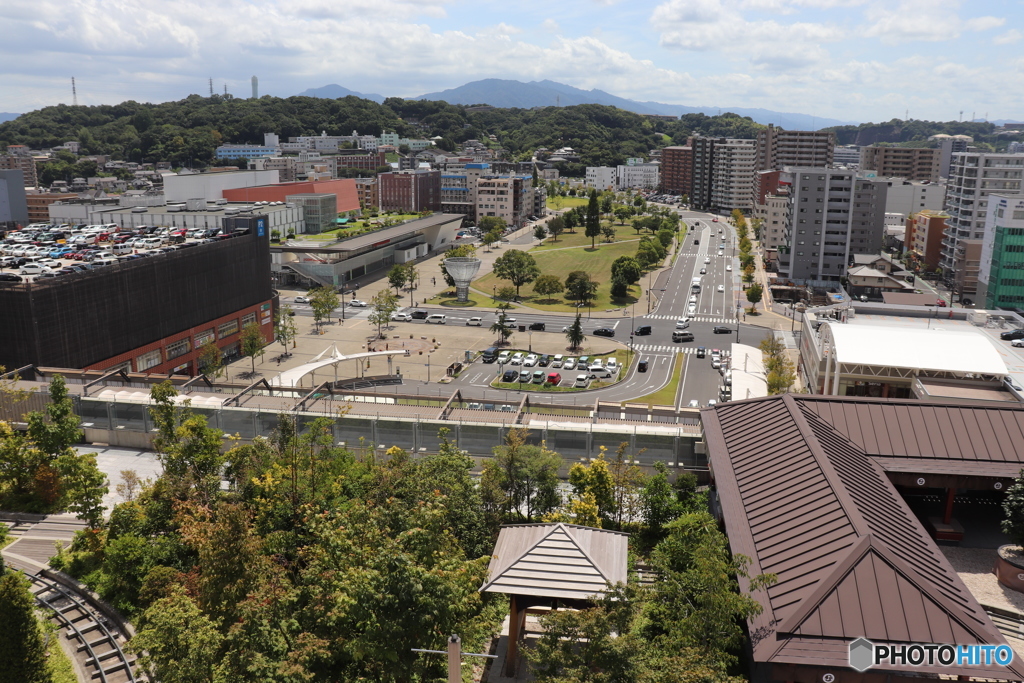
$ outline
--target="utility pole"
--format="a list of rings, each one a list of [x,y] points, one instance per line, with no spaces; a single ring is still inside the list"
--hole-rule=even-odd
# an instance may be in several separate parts
[[[440,654],[446,654],[448,661],[448,683],[461,683],[462,679],[461,672],[461,656],[483,657],[497,659],[496,655],[473,653],[461,653],[461,640],[459,636],[454,634],[449,637],[447,650],[412,649],[413,652]]]
[[[73,97],[73,106],[78,106],[76,85],[74,76],[71,80],[72,85]]]

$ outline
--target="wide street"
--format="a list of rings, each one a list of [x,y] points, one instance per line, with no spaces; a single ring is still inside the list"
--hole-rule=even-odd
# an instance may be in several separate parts
[[[659,390],[670,381],[676,353],[684,353],[683,390],[676,394],[681,407],[696,399],[703,407],[710,399],[718,399],[721,374],[711,366],[710,349],[717,348],[727,352],[734,340],[755,345],[765,335],[763,327],[736,324],[738,304],[749,305],[742,299],[735,233],[724,217],[689,211],[680,213],[688,228],[676,263],[650,283],[648,275],[641,281],[645,294],[631,309],[611,318],[604,312],[581,310],[584,334],[597,341],[592,332],[598,328],[612,328],[615,341],[627,348],[631,343],[640,360],[648,361],[648,372],[639,372],[636,361],[619,383],[605,388],[579,392],[543,393],[544,402],[580,404],[601,400],[619,402],[639,398]],[[517,327],[544,322],[546,331],[525,331],[516,333],[515,347],[527,349],[543,339],[549,347],[554,334],[560,343],[564,337],[562,330],[574,320],[571,315],[518,309],[507,313]],[[486,400],[498,394],[489,385],[498,369],[495,365],[475,362],[447,386],[419,387],[418,392],[446,395],[459,388],[465,397]],[[447,315],[447,327],[464,326],[471,317],[480,317],[482,330],[490,327],[497,318],[497,310],[488,308],[454,309],[426,305],[417,307]],[[688,330],[694,334],[694,342],[672,343],[672,333],[681,318],[689,318]],[[347,318],[366,319],[369,309],[345,307]],[[529,234],[512,239],[511,246],[526,248],[535,241]],[[647,324],[652,327],[651,335],[631,336],[631,331]],[[308,305],[290,303],[298,315],[311,315]],[[728,326],[730,334],[714,334],[715,326]],[[692,292],[692,279],[700,277],[700,292]],[[696,357],[698,346],[709,350],[704,358]],[[422,319],[400,325],[426,325]],[[517,393],[500,391],[501,396]],[[648,313],[650,293],[652,310]]]

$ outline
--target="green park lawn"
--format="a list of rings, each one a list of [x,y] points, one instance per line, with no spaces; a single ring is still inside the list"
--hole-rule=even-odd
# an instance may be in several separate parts
[[[591,238],[586,236],[583,226],[577,226],[574,233],[564,232],[558,236],[557,240],[550,236],[545,239],[542,245],[534,248],[533,253],[554,249],[559,249],[567,247],[591,247]],[[634,240],[634,249],[641,236],[632,228],[631,224],[619,225],[616,221],[613,226],[616,230],[615,241]],[[606,244],[604,235],[597,235],[596,240],[597,245]],[[609,221],[602,221],[602,227],[609,225]],[[651,233],[642,233],[649,236]]]
[[[638,285],[631,286],[628,298],[613,301],[610,294],[611,264],[622,255],[632,256],[636,253],[637,241],[625,241],[608,244],[599,243],[595,249],[591,249],[588,239],[587,246],[562,249],[530,250],[542,274],[553,274],[564,280],[571,271],[580,270],[588,272],[593,280],[598,281],[598,291],[590,308],[598,311],[611,308],[618,308],[632,304],[641,298],[642,288]],[[566,300],[562,294],[552,298],[541,298],[533,293],[531,285],[520,287],[520,295],[523,304],[540,310],[573,312],[577,310],[575,302]],[[492,294],[495,286],[499,288],[508,285],[508,281],[499,279],[492,272],[473,282],[473,288],[481,293]],[[584,316],[587,308],[582,308]]]
[[[548,209],[557,210],[574,208],[578,206],[586,206],[590,200],[586,197],[565,197],[559,196],[557,197],[548,197],[546,201]]]

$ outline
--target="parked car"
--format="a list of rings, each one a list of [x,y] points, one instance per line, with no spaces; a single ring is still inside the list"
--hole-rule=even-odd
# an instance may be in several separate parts
[[[517,352],[513,354],[509,362],[512,365],[522,365],[523,362],[526,355],[522,352]]]
[[[589,381],[589,374],[578,374],[575,381],[574,386],[578,388],[585,388]]]
[[[544,383],[545,379],[545,371],[541,370],[535,370],[532,375],[532,382],[538,384]]]
[[[20,282],[23,280],[20,276],[13,273],[0,273],[0,281],[15,282]]]
[[[1016,339],[1011,342],[1011,346],[1016,347],[1024,347],[1024,338],[1020,339]]]
[[[1003,340],[1013,340],[1024,339],[1024,328],[1017,329],[1001,333],[999,337]]]
[[[542,367],[546,367],[550,364],[551,356],[547,354],[542,354],[538,362],[538,366]]]
[[[500,364],[504,364],[509,362],[511,354],[511,352],[507,350],[502,350],[498,356],[497,361]]]
[[[518,372],[514,370],[509,370],[504,372],[502,378],[502,382],[508,383],[517,381],[518,376]]]
[[[576,368],[579,370],[585,370],[589,368],[589,363],[590,359],[589,356],[582,356],[577,359],[576,364]]]
[[[556,354],[553,358],[551,362],[551,368],[560,368],[563,366],[564,358],[563,354]]]
[[[610,337],[614,337],[615,333],[614,329],[608,328],[599,328],[594,330],[593,334],[597,336]]]
[[[21,275],[38,275],[51,272],[50,268],[41,265],[37,263],[26,263],[21,267],[19,271]]]
[[[560,373],[553,372],[548,374],[547,379],[547,383],[556,386],[561,383],[562,379]]]
[[[519,372],[518,379],[519,383],[529,383],[531,379],[531,371],[523,369]]]
[[[530,354],[525,357],[523,363],[524,367],[532,367],[536,366],[539,360],[539,356],[535,354]]]
[[[567,370],[572,370],[576,368],[576,357],[569,357],[564,360],[562,367]]]

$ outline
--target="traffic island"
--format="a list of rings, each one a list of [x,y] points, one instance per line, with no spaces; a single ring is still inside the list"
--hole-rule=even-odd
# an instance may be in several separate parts
[[[618,367],[616,375],[610,378],[592,378],[585,387],[575,386],[576,376],[582,374],[592,374],[590,369],[586,370],[533,366],[499,364],[495,379],[489,385],[493,389],[541,393],[554,393],[579,392],[608,387],[625,379],[635,353],[627,349],[619,349],[612,352],[597,354],[582,353],[577,356],[567,356],[574,358],[581,356],[589,356],[594,360],[600,359],[604,366],[612,357],[616,360]],[[502,381],[502,374],[513,369],[517,373],[527,369],[531,375],[531,381],[517,381],[508,382]],[[561,375],[561,381],[557,385],[549,383],[546,378],[554,373]],[[542,383],[533,382],[532,375],[538,371],[542,371],[546,380]],[[529,351],[521,349],[510,349],[511,354],[520,353],[528,355]]]

